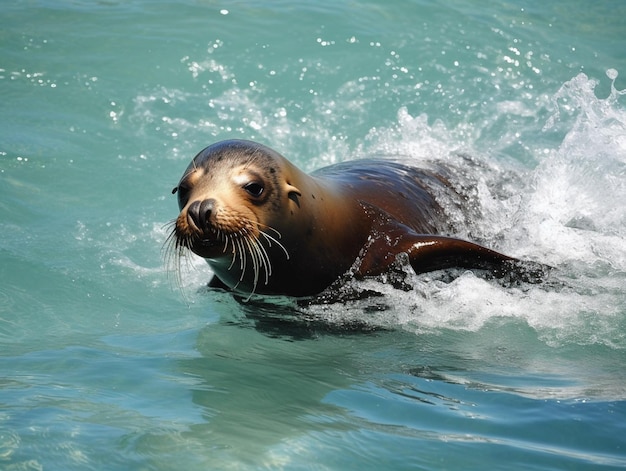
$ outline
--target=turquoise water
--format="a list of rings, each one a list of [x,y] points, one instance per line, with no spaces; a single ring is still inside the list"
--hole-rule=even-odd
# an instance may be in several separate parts
[[[5,1],[0,8],[0,230],[0,470],[330,469],[619,469],[626,465],[626,96],[626,3],[609,1],[461,1],[175,2]],[[240,303],[227,294],[203,289],[211,273],[202,261],[190,259],[181,272],[181,286],[163,263],[161,250],[178,206],[170,191],[195,153],[212,142],[232,137],[259,140],[308,170],[333,162],[380,153],[449,160],[460,152],[476,158],[465,174],[474,189],[468,207],[472,217],[461,233],[510,254],[551,264],[558,269],[548,285],[506,287],[465,273],[450,283],[432,275],[411,278],[415,290],[404,293],[369,281],[385,297],[336,305],[299,308],[286,299]]]

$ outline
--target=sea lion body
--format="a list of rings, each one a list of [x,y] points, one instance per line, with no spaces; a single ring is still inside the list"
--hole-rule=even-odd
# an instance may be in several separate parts
[[[502,274],[513,266],[515,259],[470,242],[443,236],[450,229],[437,197],[452,190],[442,171],[415,168],[386,160],[357,160],[327,166],[308,175],[272,149],[250,141],[232,140],[217,143],[206,148],[194,158],[174,191],[178,193],[180,211],[171,238],[173,245],[182,252],[188,249],[207,260],[217,279],[215,283],[241,293],[276,294],[301,297],[318,294],[349,271],[356,277],[372,276],[385,273],[400,253],[407,253],[412,267],[418,273],[453,267],[479,268]]]

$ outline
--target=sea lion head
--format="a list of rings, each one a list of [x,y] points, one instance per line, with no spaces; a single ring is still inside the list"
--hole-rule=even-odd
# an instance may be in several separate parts
[[[283,258],[289,258],[289,250],[281,243],[287,214],[293,213],[293,205],[297,205],[301,192],[292,182],[291,175],[294,169],[280,154],[261,144],[240,140],[227,140],[208,146],[195,156],[173,191],[177,195],[180,212],[174,224],[169,243],[179,255],[188,249],[207,260],[221,280],[234,289],[241,283],[251,285],[243,288],[254,290],[261,276],[268,279],[271,273],[271,261],[277,251],[281,252]]]

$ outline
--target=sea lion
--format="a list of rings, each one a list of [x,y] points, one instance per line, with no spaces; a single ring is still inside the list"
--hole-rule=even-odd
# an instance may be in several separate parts
[[[416,274],[455,267],[486,270],[499,277],[514,272],[524,278],[533,278],[518,260],[471,242],[441,235],[449,228],[435,194],[450,190],[450,184],[440,172],[412,167],[388,160],[359,160],[340,163],[306,174],[274,150],[255,142],[240,140],[227,140],[210,145],[196,155],[173,190],[177,194],[180,211],[168,239],[170,253],[179,256],[188,250],[206,259],[215,275],[210,285],[223,287],[242,294],[284,295],[298,297],[317,295],[346,273],[357,278],[380,275],[391,268],[399,254],[406,253]]]

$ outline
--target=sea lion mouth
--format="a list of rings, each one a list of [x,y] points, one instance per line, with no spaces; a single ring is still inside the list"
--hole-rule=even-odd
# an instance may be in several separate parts
[[[200,216],[199,203],[190,205],[191,211],[182,211],[172,225],[172,229],[169,239],[172,248],[182,254],[184,251],[188,250],[204,258],[212,258],[217,257],[225,252],[229,238],[228,231],[219,228],[214,225],[208,216],[211,210],[206,208],[206,201],[205,207],[202,211],[203,216]]]
[[[198,256],[205,258],[213,258],[221,255],[226,252],[229,236],[214,228],[209,228],[204,231],[198,231],[190,236],[181,234],[176,234],[176,245],[180,247],[185,247]]]
[[[218,237],[212,234],[211,237],[198,237],[189,249],[196,254],[204,258],[211,258],[223,254],[226,250],[226,240]]]
[[[223,246],[224,244],[223,242],[216,239],[210,239],[204,238],[199,240],[200,244],[204,247],[209,248],[220,246]]]
[[[235,274],[234,278],[236,282],[232,288],[236,289],[245,278],[249,278],[243,291],[249,291],[250,297],[255,292],[259,283],[268,284],[272,273],[272,260],[270,251],[279,250],[289,261],[290,257],[288,250],[280,241],[282,235],[275,229],[269,226],[262,226],[259,222],[238,218],[246,224],[239,227],[235,231],[223,228],[208,226],[204,230],[200,230],[195,224],[187,224],[187,218],[179,218],[172,223],[172,229],[165,243],[165,250],[166,258],[170,266],[174,268],[179,280],[180,274],[180,259],[189,251],[208,260],[210,264],[220,259],[230,259],[226,270]]]
[[[213,258],[225,252],[228,238],[223,232],[211,226],[202,229],[187,220],[189,219],[180,217],[172,223],[172,228],[167,240],[170,249],[182,255],[186,251],[190,251],[199,256],[206,258]]]

